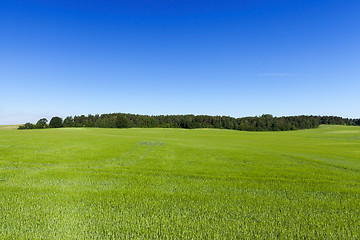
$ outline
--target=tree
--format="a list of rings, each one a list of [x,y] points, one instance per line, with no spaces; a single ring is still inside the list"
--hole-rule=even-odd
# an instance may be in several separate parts
[[[65,118],[63,122],[64,127],[73,127],[74,125],[74,119],[71,117],[69,116]]]
[[[128,128],[129,126],[129,125],[128,121],[126,117],[121,115],[118,115],[116,121],[116,127],[119,128]]]
[[[34,124],[33,124],[29,122],[27,123],[26,123],[23,125],[18,127],[18,129],[22,130],[23,129],[33,129],[34,128]]]
[[[251,131],[285,131],[299,129],[317,128],[319,124],[360,125],[360,119],[351,119],[332,116],[295,116],[275,117],[269,114],[264,114],[261,116],[251,117],[235,118],[227,116],[216,116],[200,115],[196,116],[191,114],[185,115],[164,115],[154,116],[133,114],[117,113],[109,113],[111,114],[91,115],[92,114],[70,117],[66,117],[61,124],[61,118],[57,117],[53,118],[49,127],[89,127],[112,128],[129,128],[133,127],[146,128],[162,127],[181,128],[215,128]],[[44,118],[39,120],[36,125],[29,123],[18,128],[23,129],[42,128],[47,127],[47,120]]]
[[[45,118],[43,118],[39,120],[38,121],[35,126],[36,128],[41,129],[46,128],[47,126],[47,122],[49,121]]]
[[[59,128],[63,126],[62,123],[62,119],[59,117],[53,117],[50,121],[49,126],[52,128]]]

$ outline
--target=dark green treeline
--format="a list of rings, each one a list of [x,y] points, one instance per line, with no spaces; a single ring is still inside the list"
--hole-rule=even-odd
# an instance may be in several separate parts
[[[350,125],[360,125],[360,119],[352,119],[330,116],[297,116],[277,117],[267,114],[257,117],[251,117],[235,118],[227,116],[190,115],[163,115],[153,116],[133,114],[117,113],[94,115],[68,116],[63,120],[58,117],[53,117],[48,125],[45,118],[39,120],[36,124],[28,123],[19,127],[19,129],[30,129],[68,127],[85,127],[108,128],[129,128],[133,127],[140,128],[185,128],[189,129],[200,128],[209,128],[228,129],[248,131],[286,131],[290,130],[316,128],[321,124]]]

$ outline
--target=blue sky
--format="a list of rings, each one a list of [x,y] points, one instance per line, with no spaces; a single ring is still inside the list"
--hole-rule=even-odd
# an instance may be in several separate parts
[[[162,114],[193,114],[226,115],[235,117],[252,116],[268,113],[278,116],[289,115],[335,115],[354,118],[360,118],[360,0],[334,1],[298,0],[258,1],[209,1],[194,0],[172,1],[136,1],[48,1],[44,0],[30,1],[2,0],[0,4],[0,124],[13,124],[36,121],[42,117],[46,117],[119,112],[155,115]]]

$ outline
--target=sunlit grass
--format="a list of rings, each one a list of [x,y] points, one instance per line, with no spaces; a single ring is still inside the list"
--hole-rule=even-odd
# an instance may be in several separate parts
[[[0,238],[41,239],[198,239],[273,239],[277,238],[298,239],[360,239],[360,127],[322,126],[318,129],[284,132],[246,132],[210,129],[189,130],[181,129],[53,129],[20,131],[7,128],[0,128]]]

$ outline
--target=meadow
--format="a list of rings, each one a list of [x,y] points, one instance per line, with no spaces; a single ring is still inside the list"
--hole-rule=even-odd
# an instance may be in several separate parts
[[[0,239],[360,239],[360,127],[340,126],[321,126],[315,129],[279,132],[253,132],[213,129],[193,129],[135,128],[125,129],[69,128],[25,130],[20,131],[4,125],[0,130]]]

